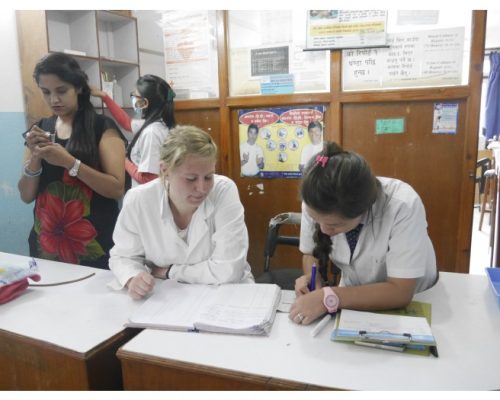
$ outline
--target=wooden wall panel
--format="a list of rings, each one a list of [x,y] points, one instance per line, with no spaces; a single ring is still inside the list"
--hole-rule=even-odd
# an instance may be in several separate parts
[[[176,108],[175,115],[177,124],[188,125],[194,125],[204,130],[210,134],[219,148],[219,153],[217,165],[217,173],[223,173],[220,168],[221,162],[221,155],[222,153],[221,148],[220,125],[219,109],[199,109],[195,110],[185,109],[180,109]]]
[[[235,177],[235,181],[239,188],[241,200],[245,209],[245,216],[250,242],[248,260],[256,277],[263,271],[265,241],[268,223],[271,218],[277,214],[290,211],[300,212],[300,202],[298,196],[298,181],[290,179],[260,179]],[[278,246],[277,250],[272,259],[271,265],[277,267],[301,267],[301,255],[297,249],[287,246]],[[300,232],[298,227],[291,226],[279,232],[298,236]],[[257,185],[262,186],[261,191]]]
[[[343,106],[343,140],[344,148],[358,152],[368,160],[377,175],[395,177],[407,182],[414,187],[421,197],[426,208],[430,236],[435,248],[439,270],[454,271],[456,263],[457,236],[460,210],[460,199],[462,179],[466,109],[464,101],[459,101],[459,113],[457,135],[440,135],[432,134],[433,115],[433,101],[415,102],[347,104]],[[404,134],[375,135],[375,120],[382,118],[399,118],[404,116],[406,130]]]

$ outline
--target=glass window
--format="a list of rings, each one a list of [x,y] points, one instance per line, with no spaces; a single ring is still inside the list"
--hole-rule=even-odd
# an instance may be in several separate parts
[[[404,88],[464,85],[468,84],[472,14],[470,10],[415,10],[389,10],[387,28],[387,48],[356,49],[344,49],[342,55],[342,82],[344,91],[363,90],[376,90]]]
[[[231,10],[229,15],[229,91],[231,96],[268,94],[278,94],[312,92],[328,92],[330,88],[329,74],[330,51],[304,51],[306,36],[306,11],[291,10],[251,11]]]

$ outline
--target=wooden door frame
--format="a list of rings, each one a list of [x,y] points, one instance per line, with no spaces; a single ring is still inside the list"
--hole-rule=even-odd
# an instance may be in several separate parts
[[[478,10],[473,12],[471,40],[471,53],[469,67],[469,92],[467,100],[467,106],[466,129],[464,162],[462,174],[463,178],[460,202],[460,214],[456,259],[457,265],[456,272],[469,272],[472,232],[476,166],[477,158],[479,124],[481,108],[481,94],[483,75],[483,69],[487,14],[487,10]]]

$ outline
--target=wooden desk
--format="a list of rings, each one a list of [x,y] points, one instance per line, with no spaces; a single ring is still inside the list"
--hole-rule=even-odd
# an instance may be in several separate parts
[[[138,390],[217,390],[314,389],[391,390],[481,390],[500,389],[500,374],[497,367],[500,356],[500,310],[486,277],[453,273],[441,273],[440,280],[433,288],[416,296],[416,300],[432,302],[432,329],[438,344],[439,358],[418,356],[375,349],[330,341],[329,336],[333,326],[333,322],[314,339],[310,334],[313,326],[300,326],[289,322],[286,313],[277,315],[270,337],[249,337],[233,335],[144,330],[118,351],[122,366],[125,389]]]
[[[123,325],[132,311],[138,306],[126,293],[116,293],[106,288],[106,283],[111,281],[112,275],[109,271],[37,259],[43,282],[63,280],[86,275],[95,271],[95,276],[75,283],[46,287],[31,287],[19,297],[6,304],[0,305],[0,390],[29,390],[33,389],[54,390],[116,389],[122,388],[121,370],[119,361],[116,357],[116,350],[136,334],[139,330],[125,330]],[[16,265],[27,265],[29,258],[0,252],[0,263],[12,263]]]

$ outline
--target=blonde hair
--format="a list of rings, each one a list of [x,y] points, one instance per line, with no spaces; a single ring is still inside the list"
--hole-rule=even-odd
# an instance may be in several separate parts
[[[186,158],[190,155],[216,160],[217,156],[217,147],[210,135],[198,127],[187,125],[178,125],[170,130],[167,138],[161,148],[161,160],[168,169],[174,169],[183,163]]]

